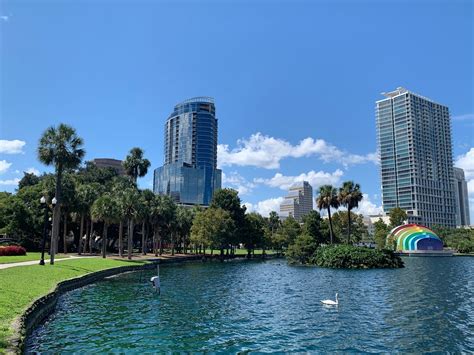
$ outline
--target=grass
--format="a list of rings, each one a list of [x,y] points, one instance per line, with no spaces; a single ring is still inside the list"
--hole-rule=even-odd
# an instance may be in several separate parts
[[[31,261],[35,260],[39,261],[41,257],[41,252],[27,252],[27,254],[22,256],[0,256],[0,264],[14,263],[18,262]],[[56,259],[63,258],[68,258],[72,255],[70,254],[56,254],[55,257]],[[45,252],[45,260],[49,260],[49,255]]]
[[[12,333],[11,325],[15,318],[21,315],[34,300],[46,294],[55,287],[58,282],[83,275],[93,272],[115,267],[133,264],[142,265],[147,261],[132,261],[108,259],[96,258],[85,258],[83,259],[74,259],[62,261],[52,266],[48,264],[44,266],[36,265],[32,265],[16,267],[0,270],[0,353],[4,352],[7,345],[7,339]]]

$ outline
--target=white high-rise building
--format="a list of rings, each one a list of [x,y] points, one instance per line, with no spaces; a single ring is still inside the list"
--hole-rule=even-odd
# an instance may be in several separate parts
[[[280,206],[280,216],[284,218],[288,217],[292,217],[299,221],[313,209],[313,205],[312,198],[313,195],[312,186],[306,181],[293,185],[290,189],[289,192],[285,199]]]
[[[464,173],[464,169],[454,167],[454,186],[456,205],[456,226],[470,226],[470,219],[469,204],[467,184]]]
[[[427,98],[400,87],[393,91],[383,94],[386,98],[376,102],[376,115],[382,189],[382,200],[384,211],[388,214],[394,207],[400,207],[407,212],[409,223],[418,223],[429,226],[438,225],[452,227],[456,226],[456,213],[453,178],[453,166],[450,116],[448,107],[437,103]]]

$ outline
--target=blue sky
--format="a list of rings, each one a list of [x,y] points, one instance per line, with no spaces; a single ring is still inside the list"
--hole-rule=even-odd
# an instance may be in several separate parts
[[[337,185],[348,178],[359,182],[367,195],[362,207],[364,213],[374,213],[380,208],[380,181],[374,154],[376,150],[375,101],[382,98],[380,93],[402,86],[449,106],[453,119],[453,147],[456,163],[465,168],[474,202],[473,6],[471,1],[217,1],[16,1],[2,0],[0,11],[0,190],[13,191],[24,170],[48,170],[36,160],[35,149],[41,133],[47,126],[63,122],[73,125],[85,140],[88,160],[97,157],[123,158],[132,146],[143,147],[154,169],[163,163],[163,124],[176,103],[195,96],[214,96],[219,120],[219,160],[225,175],[225,185],[239,189],[249,208],[265,213],[276,208],[288,185],[304,177],[314,185],[330,182]],[[142,187],[151,187],[151,172],[139,182]]]

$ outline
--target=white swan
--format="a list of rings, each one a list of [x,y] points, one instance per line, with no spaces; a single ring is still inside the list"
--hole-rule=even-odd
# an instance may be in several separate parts
[[[337,306],[339,302],[338,301],[338,293],[335,294],[335,299],[336,299],[335,301],[331,300],[321,300],[321,304],[322,303],[326,305],[335,305]]]

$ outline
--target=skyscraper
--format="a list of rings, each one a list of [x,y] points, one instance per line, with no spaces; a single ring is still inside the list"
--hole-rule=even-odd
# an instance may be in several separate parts
[[[469,202],[468,195],[467,183],[465,179],[464,170],[459,168],[454,167],[454,186],[456,206],[456,226],[470,226]]]
[[[163,166],[154,170],[154,192],[158,194],[169,195],[178,203],[192,205],[196,204],[203,205],[209,205],[213,196],[214,191],[221,188],[221,170],[217,169],[217,134],[218,122],[215,115],[215,107],[213,98],[207,97],[195,97],[176,105],[173,111],[165,123],[164,150],[165,154]]]
[[[280,206],[280,215],[283,217],[292,217],[299,221],[313,209],[312,198],[313,194],[312,187],[307,181],[303,181],[292,186],[289,190],[289,194],[285,198],[285,199]]]
[[[382,200],[384,211],[387,213],[396,206],[406,210],[408,217],[408,221],[423,224],[428,226],[439,225],[451,227],[456,226],[456,216],[453,180],[453,170],[450,117],[448,107],[400,87],[393,91],[383,94],[386,98],[376,102],[376,116],[382,188]]]

